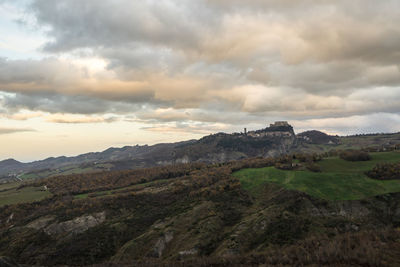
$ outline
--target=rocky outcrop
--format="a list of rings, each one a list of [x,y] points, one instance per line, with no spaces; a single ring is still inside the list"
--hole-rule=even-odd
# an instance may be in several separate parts
[[[77,234],[82,233],[93,227],[94,227],[104,222],[106,218],[105,212],[101,212],[94,214],[90,215],[86,215],[79,217],[75,218],[75,219],[63,222],[53,222],[56,218],[53,216],[48,216],[40,218],[28,224],[26,227],[31,228],[37,230],[43,230],[46,234],[50,235],[69,234]]]
[[[189,163],[190,161],[189,157],[186,155],[185,155],[181,158],[179,158],[175,160],[176,163],[180,163],[182,164]]]
[[[14,217],[14,213],[12,213],[9,217],[6,222],[7,224],[11,222],[12,221]]]
[[[134,239],[127,242],[117,253],[113,258],[113,261],[119,262],[120,261],[129,260],[137,258],[141,258],[144,256],[147,258],[163,258],[166,251],[170,249],[169,247],[175,237],[175,233],[171,230],[165,230],[166,224],[162,222],[157,223],[151,227],[149,231],[138,237]]]
[[[76,218],[72,220],[59,223],[54,223],[50,225],[43,230],[49,235],[66,234],[64,233],[73,234],[77,234],[82,233],[93,227],[98,225],[105,221],[106,217],[104,212],[100,212],[102,213],[98,213],[91,215],[87,215]]]
[[[40,230],[44,228],[49,225],[50,222],[55,220],[55,217],[53,216],[44,216],[46,217],[42,217],[28,224],[26,227],[31,228],[36,230]]]
[[[173,233],[171,232],[167,232],[162,237],[158,239],[154,247],[153,252],[150,256],[161,258],[165,249],[166,248],[168,243],[173,239]]]
[[[182,258],[190,256],[197,255],[198,253],[198,249],[194,248],[193,249],[180,251],[178,253],[180,258]]]

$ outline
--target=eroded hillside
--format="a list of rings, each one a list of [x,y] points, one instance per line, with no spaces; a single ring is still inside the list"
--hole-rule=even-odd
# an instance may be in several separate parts
[[[280,186],[269,183],[260,184],[256,194],[246,190],[232,173],[241,169],[267,167],[288,160],[284,158],[251,159],[222,164],[186,164],[130,171],[108,172],[101,174],[74,175],[47,179],[26,186],[47,186],[52,196],[38,202],[4,206],[0,210],[0,254],[15,259],[24,264],[52,266],[57,265],[82,265],[111,263],[117,265],[135,266],[140,264],[151,266],[164,264],[192,266],[212,264],[223,266],[267,264],[286,265],[300,264],[305,265],[382,265],[395,266],[400,264],[400,231],[400,193],[394,193],[350,201],[340,200],[332,201],[314,197],[299,191],[287,190]]]

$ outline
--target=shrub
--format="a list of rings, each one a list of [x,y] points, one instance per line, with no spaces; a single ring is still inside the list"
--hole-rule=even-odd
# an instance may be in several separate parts
[[[348,161],[367,161],[371,159],[370,155],[367,152],[358,150],[348,150],[340,153],[340,158],[341,158]]]
[[[380,163],[375,166],[372,170],[366,172],[366,175],[374,179],[385,180],[389,180],[400,179],[400,162],[396,163]]]
[[[294,168],[292,164],[290,163],[276,163],[275,166],[275,168],[282,170],[293,170]]]
[[[320,154],[322,155],[314,153],[313,154],[307,153],[299,153],[294,155],[294,158],[299,160],[301,162],[310,162],[310,161],[314,162],[321,161],[323,156],[324,155]]]
[[[322,171],[319,165],[311,161],[307,162],[305,166],[307,169],[308,170],[312,172],[320,172]]]

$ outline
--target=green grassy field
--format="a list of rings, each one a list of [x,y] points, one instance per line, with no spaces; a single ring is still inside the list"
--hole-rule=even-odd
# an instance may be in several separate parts
[[[273,167],[257,169],[245,169],[234,173],[235,177],[239,178],[244,189],[248,190],[252,194],[256,196],[264,184],[269,183],[274,183],[291,190],[298,190],[319,198],[330,200],[350,200],[361,199],[372,196],[394,192],[400,192],[400,180],[382,181],[371,179],[366,176],[364,172],[373,168],[379,162],[393,162],[400,161],[400,152],[387,152],[385,153],[371,153],[372,160],[363,162],[353,162],[345,161],[339,158],[327,158],[318,163],[323,171],[319,173],[315,173],[308,171],[293,171],[279,170]]]
[[[22,184],[22,182],[12,182],[10,183],[0,184],[0,192],[11,189],[15,188]]]
[[[51,195],[51,193],[47,191],[43,191],[41,187],[25,187],[19,190],[17,188],[19,187],[11,187],[4,191],[0,192],[0,206],[7,205],[22,203],[29,202],[39,201]]]

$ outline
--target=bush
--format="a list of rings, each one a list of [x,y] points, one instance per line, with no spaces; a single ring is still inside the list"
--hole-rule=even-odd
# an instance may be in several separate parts
[[[375,166],[372,170],[366,172],[366,175],[374,179],[385,180],[389,180],[400,179],[400,162],[396,163],[380,163]]]
[[[305,166],[307,169],[308,170],[312,172],[320,172],[322,171],[319,165],[311,161],[309,162],[307,162]]]
[[[275,168],[282,170],[293,170],[294,168],[294,166],[290,163],[276,163],[275,166]]]
[[[299,160],[301,162],[310,162],[310,161],[314,162],[321,161],[323,156],[315,153],[311,154],[303,153],[299,153],[295,155],[295,158]]]
[[[349,161],[367,161],[371,159],[370,155],[367,152],[358,150],[348,150],[340,153],[340,158]]]

